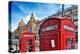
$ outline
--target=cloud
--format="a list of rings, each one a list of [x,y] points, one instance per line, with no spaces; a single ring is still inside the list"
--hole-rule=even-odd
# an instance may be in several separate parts
[[[26,25],[30,19],[31,15],[29,15],[24,18],[22,18],[24,21]],[[39,16],[38,18],[34,12],[33,15],[34,13],[34,18],[37,20],[42,20],[44,17],[39,18]]]
[[[11,27],[11,31],[13,32],[16,28],[17,30],[18,24],[12,24]]]
[[[29,15],[24,18],[22,18],[26,25],[27,23],[30,19],[30,15]]]

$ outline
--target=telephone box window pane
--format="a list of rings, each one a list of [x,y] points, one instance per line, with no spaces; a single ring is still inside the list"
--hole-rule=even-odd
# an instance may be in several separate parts
[[[51,40],[51,47],[55,47],[55,41],[53,40]]]
[[[67,38],[67,49],[72,49],[72,46],[73,42],[72,38]]]
[[[27,51],[30,51],[28,52],[32,51],[32,40],[27,40],[26,42],[27,46],[26,44]]]
[[[64,25],[64,29],[72,31],[73,31],[75,30],[71,27],[66,25]]]

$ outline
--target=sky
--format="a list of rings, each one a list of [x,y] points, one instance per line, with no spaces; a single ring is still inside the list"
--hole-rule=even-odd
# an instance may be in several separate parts
[[[22,18],[24,21],[26,25],[27,23],[30,19],[31,13],[33,13],[36,20],[41,20],[49,16],[55,14],[59,9],[61,12],[62,6],[62,4],[48,3],[40,3],[36,2],[38,3],[34,2],[24,2],[20,1],[22,2],[18,1],[13,1],[12,3],[11,1],[11,5],[9,1],[9,7],[12,8],[8,11],[11,12],[9,14],[11,15],[8,15],[12,17],[8,17],[12,19],[8,21],[11,21],[11,31],[14,31],[18,26],[18,25],[19,22]],[[66,5],[65,3],[64,8],[65,10],[66,8],[72,6],[68,4]]]

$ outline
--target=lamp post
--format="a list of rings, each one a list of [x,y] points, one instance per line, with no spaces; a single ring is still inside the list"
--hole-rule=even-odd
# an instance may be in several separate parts
[[[62,4],[62,18],[64,15],[64,4]]]
[[[19,33],[17,33],[16,37],[15,35],[15,39],[16,45],[15,43],[16,47],[16,53],[20,52],[18,50],[18,49],[19,37]]]

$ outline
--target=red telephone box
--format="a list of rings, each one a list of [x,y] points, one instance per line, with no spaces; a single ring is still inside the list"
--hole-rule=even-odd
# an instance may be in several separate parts
[[[31,32],[22,32],[21,34],[20,47],[20,51],[23,52],[31,52],[35,51],[35,34]]]
[[[74,27],[75,29],[74,24],[71,18],[67,17],[69,18],[66,17],[60,18],[53,17],[45,20],[44,21],[40,26],[39,34],[40,36],[39,35],[40,39],[40,51],[44,51],[55,50],[59,50],[70,49],[74,49],[75,47],[75,38],[76,40],[75,36]]]

